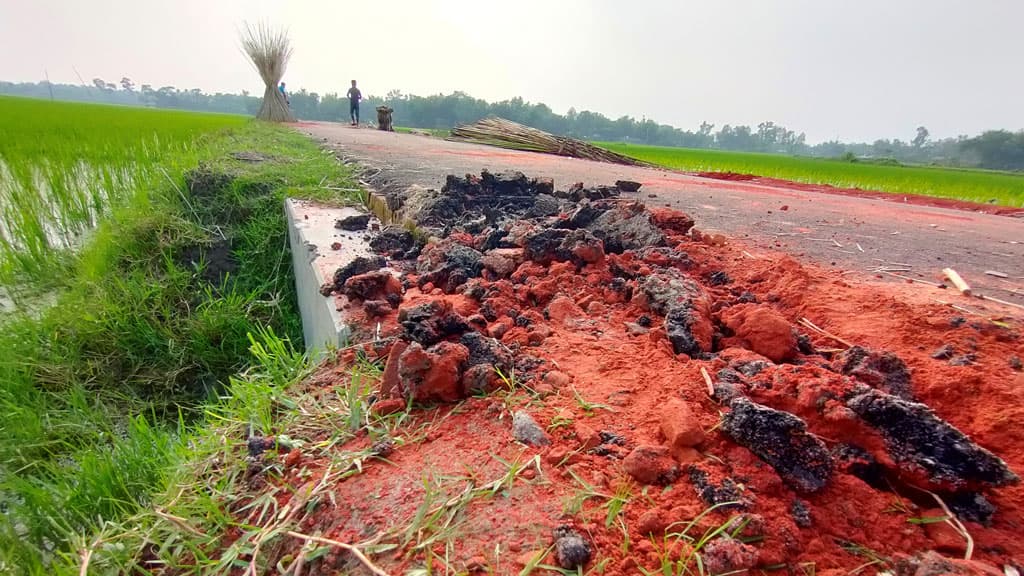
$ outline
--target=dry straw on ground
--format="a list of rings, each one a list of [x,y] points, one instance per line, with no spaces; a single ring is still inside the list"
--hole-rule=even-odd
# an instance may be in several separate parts
[[[644,164],[636,159],[609,151],[576,139],[554,135],[540,130],[497,117],[490,117],[471,124],[459,126],[452,130],[450,140],[471,142],[513,149],[540,152],[571,157],[628,165],[639,165]]]

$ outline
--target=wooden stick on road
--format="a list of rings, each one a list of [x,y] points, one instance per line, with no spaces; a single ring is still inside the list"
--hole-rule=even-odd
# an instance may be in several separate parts
[[[952,268],[944,268],[943,273],[963,295],[970,296],[971,294],[971,288],[963,278]]]

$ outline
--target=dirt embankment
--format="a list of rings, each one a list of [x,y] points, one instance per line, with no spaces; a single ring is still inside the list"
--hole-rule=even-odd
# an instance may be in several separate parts
[[[424,247],[402,230],[385,230],[374,243],[403,275],[398,283],[374,261],[343,272],[325,289],[360,320],[371,340],[379,322],[382,340],[344,352],[307,384],[328,392],[347,383],[351,365],[368,357],[384,367],[370,411],[390,422],[413,406],[384,436],[365,435],[335,449],[350,452],[387,444],[387,460],[370,460],[332,487],[332,502],[304,519],[302,529],[344,542],[391,543],[373,560],[393,574],[442,559],[457,572],[512,574],[536,563],[602,569],[604,574],[660,573],[665,565],[696,565],[695,554],[711,574],[758,568],[795,574],[844,573],[868,563],[900,573],[981,573],[1024,562],[1024,492],[1015,473],[1024,470],[1024,380],[1019,319],[967,317],[939,305],[916,304],[781,255],[756,256],[727,238],[697,232],[689,215],[623,200],[616,186],[558,191],[550,181],[485,173],[480,177],[450,178],[442,191],[415,189],[389,199],[432,237]],[[297,486],[321,476],[329,462],[306,459],[272,482]],[[333,552],[319,560],[326,571],[358,566],[350,554]],[[973,562],[958,561],[971,545]]]

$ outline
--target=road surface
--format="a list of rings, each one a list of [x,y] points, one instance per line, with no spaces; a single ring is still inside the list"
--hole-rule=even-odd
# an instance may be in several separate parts
[[[785,251],[803,260],[868,273],[880,265],[906,264],[910,271],[900,273],[931,281],[941,281],[941,269],[952,266],[980,292],[1024,305],[1024,218],[901,203],[895,194],[891,200],[831,194],[771,184],[717,180],[655,168],[632,167],[455,142],[420,135],[392,133],[334,123],[303,123],[295,126],[347,161],[354,161],[365,167],[364,179],[380,192],[415,184],[440,188],[447,174],[477,174],[484,168],[492,171],[519,170],[532,177],[552,177],[557,188],[566,188],[576,181],[587,185],[612,184],[619,179],[639,181],[644,185],[635,197],[649,205],[670,206],[691,214],[701,230],[716,230],[756,248]],[[1008,275],[1004,279],[984,274],[993,270]]]

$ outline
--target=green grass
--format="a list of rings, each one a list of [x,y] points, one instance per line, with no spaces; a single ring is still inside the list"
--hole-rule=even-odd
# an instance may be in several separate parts
[[[678,170],[700,172],[731,172],[776,178],[811,184],[824,184],[846,188],[856,188],[900,194],[915,194],[1024,208],[1024,174],[936,167],[912,166],[895,166],[768,154],[677,148],[603,142],[598,144],[604,148],[664,167]]]
[[[45,108],[63,123],[66,135],[92,131],[92,144],[76,147],[59,143],[55,122],[37,117],[17,128],[20,139],[50,140],[59,152],[52,163],[71,166],[73,153],[98,170],[148,163],[88,224],[94,228],[79,246],[54,259],[41,258],[34,273],[19,272],[15,277],[24,293],[46,292],[48,304],[0,314],[0,521],[0,573],[77,572],[78,549],[88,548],[95,535],[150,506],[154,494],[162,494],[184,464],[201,446],[193,430],[205,418],[225,418],[226,410],[247,428],[262,428],[280,408],[279,391],[306,365],[302,353],[292,350],[301,338],[282,204],[286,195],[344,202],[325,186],[351,188],[351,174],[306,138],[289,130],[233,118],[169,112],[1,99],[0,117],[10,124],[15,113]],[[46,164],[46,146],[3,147],[7,159]],[[230,255],[231,270],[217,275],[210,267],[222,245]],[[29,205],[33,218],[63,217],[60,206]],[[151,140],[169,144],[156,155],[134,156]],[[235,152],[258,152],[263,160],[255,163],[234,157]]]
[[[195,164],[199,135],[230,126],[240,126],[246,121],[244,117],[45,101],[0,96],[0,183],[0,280],[9,285],[30,278],[55,280],[60,276],[54,264],[66,259],[66,252],[115,207],[148,190],[156,180],[165,178],[164,174],[179,172],[183,165]]]

